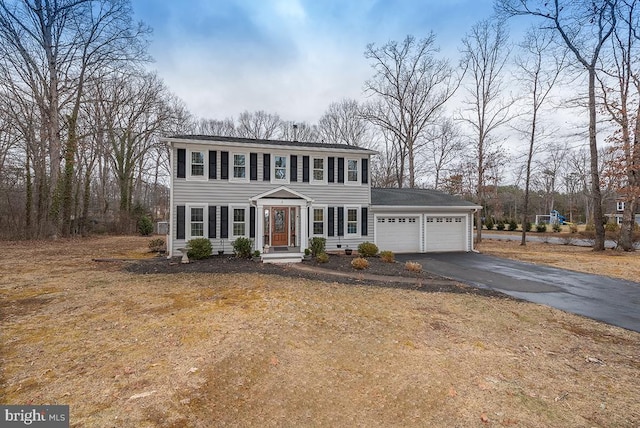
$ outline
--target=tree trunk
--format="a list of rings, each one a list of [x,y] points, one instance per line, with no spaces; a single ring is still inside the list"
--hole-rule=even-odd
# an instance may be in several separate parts
[[[589,70],[589,87],[588,91],[589,97],[589,136],[591,180],[593,207],[593,216],[595,231],[595,237],[593,251],[603,251],[605,248],[605,236],[604,219],[602,205],[602,199],[600,185],[597,142],[596,123],[597,118],[596,107],[596,97],[595,90],[596,70],[592,66]]]

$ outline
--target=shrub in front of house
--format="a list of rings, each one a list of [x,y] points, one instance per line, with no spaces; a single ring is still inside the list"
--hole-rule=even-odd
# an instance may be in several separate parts
[[[421,272],[422,270],[422,266],[420,263],[408,261],[408,262],[405,263],[405,269],[412,272]]]
[[[351,265],[354,269],[361,270],[365,269],[369,267],[369,263],[368,260],[362,257],[357,257],[351,261]]]
[[[358,245],[358,252],[359,256],[364,257],[373,257],[377,254],[379,250],[377,246],[373,243],[369,242],[364,242]]]
[[[518,223],[514,220],[510,220],[509,223],[508,229],[509,231],[513,231],[517,230],[518,226]]]
[[[532,228],[532,223],[528,221],[527,221],[524,226],[526,232],[530,232]]]
[[[501,231],[505,230],[505,222],[501,220],[497,222],[496,227],[497,230]]]
[[[191,259],[198,260],[207,258],[212,255],[212,246],[210,240],[207,238],[195,238],[187,241],[187,250],[188,248],[187,256]]]
[[[388,263],[394,263],[395,261],[395,256],[393,252],[391,251],[386,250],[381,252],[380,253],[380,257],[383,262]]]
[[[493,230],[494,226],[494,224],[493,219],[489,218],[487,218],[484,223],[487,230]]]
[[[252,256],[253,246],[253,242],[248,238],[244,237],[240,237],[234,240],[232,244],[234,253],[236,257],[243,258],[249,258]]]
[[[543,233],[547,231],[547,225],[544,223],[539,223],[541,224],[536,224],[536,231],[539,233]]]
[[[577,225],[573,224],[571,224],[569,228],[570,229],[570,233],[574,234],[578,232],[578,228]]]
[[[140,217],[137,223],[139,233],[143,236],[148,236],[152,234],[153,232],[153,223],[151,219],[147,216],[146,215],[141,217]]]
[[[315,257],[323,253],[325,253],[326,247],[326,238],[318,237],[313,237],[310,242],[310,246],[311,254]]]
[[[562,231],[562,228],[560,224],[558,223],[554,223],[552,227],[552,230],[557,233],[558,233]]]
[[[329,260],[329,256],[324,252],[322,252],[316,255],[316,261],[319,263],[327,263]]]
[[[166,249],[165,244],[165,240],[162,238],[154,238],[153,240],[152,238],[148,245],[151,251],[154,252],[158,252],[165,251]]]

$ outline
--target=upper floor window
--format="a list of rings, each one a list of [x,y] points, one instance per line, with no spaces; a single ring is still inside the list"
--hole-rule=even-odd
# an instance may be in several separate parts
[[[358,182],[358,160],[350,159],[348,160],[347,161],[347,182],[351,183]]]
[[[203,177],[205,170],[205,160],[204,152],[197,151],[193,151],[191,154],[191,177]]]
[[[246,154],[233,154],[233,178],[238,179],[246,179]]]
[[[287,180],[287,156],[275,155],[274,158],[274,179],[276,180],[283,181]]]
[[[324,159],[322,158],[314,158],[313,161],[313,171],[312,173],[313,181],[324,181]]]
[[[624,211],[625,207],[625,202],[623,201],[618,201],[617,204],[617,211]]]

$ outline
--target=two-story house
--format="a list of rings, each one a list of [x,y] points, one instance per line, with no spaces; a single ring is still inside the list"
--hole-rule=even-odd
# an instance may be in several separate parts
[[[326,237],[328,250],[355,248],[364,241],[374,242],[382,249],[400,252],[451,251],[472,251],[472,213],[478,206],[438,192],[410,189],[372,189],[370,177],[371,158],[376,152],[358,147],[345,145],[207,136],[185,135],[164,138],[170,149],[172,171],[170,185],[170,222],[168,242],[169,256],[176,256],[190,239],[204,237],[210,239],[215,252],[232,253],[232,242],[239,237],[251,238],[255,249],[263,253],[263,261],[299,262],[312,237]]]

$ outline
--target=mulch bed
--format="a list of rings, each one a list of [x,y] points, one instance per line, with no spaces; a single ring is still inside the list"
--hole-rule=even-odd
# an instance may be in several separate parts
[[[328,263],[319,263],[314,260],[306,260],[298,267],[294,264],[272,264],[256,262],[250,259],[242,259],[227,255],[217,256],[202,260],[195,260],[188,264],[180,264],[180,258],[167,259],[163,257],[133,261],[125,265],[125,270],[138,274],[214,273],[256,273],[340,283],[380,286],[403,289],[413,289],[428,292],[444,292],[460,294],[472,294],[490,297],[511,298],[504,294],[491,290],[469,286],[431,273],[427,271],[413,272],[406,270],[402,262],[386,263],[376,257],[369,258],[369,268],[362,270],[355,270],[350,263],[356,256],[337,255],[330,255]]]

